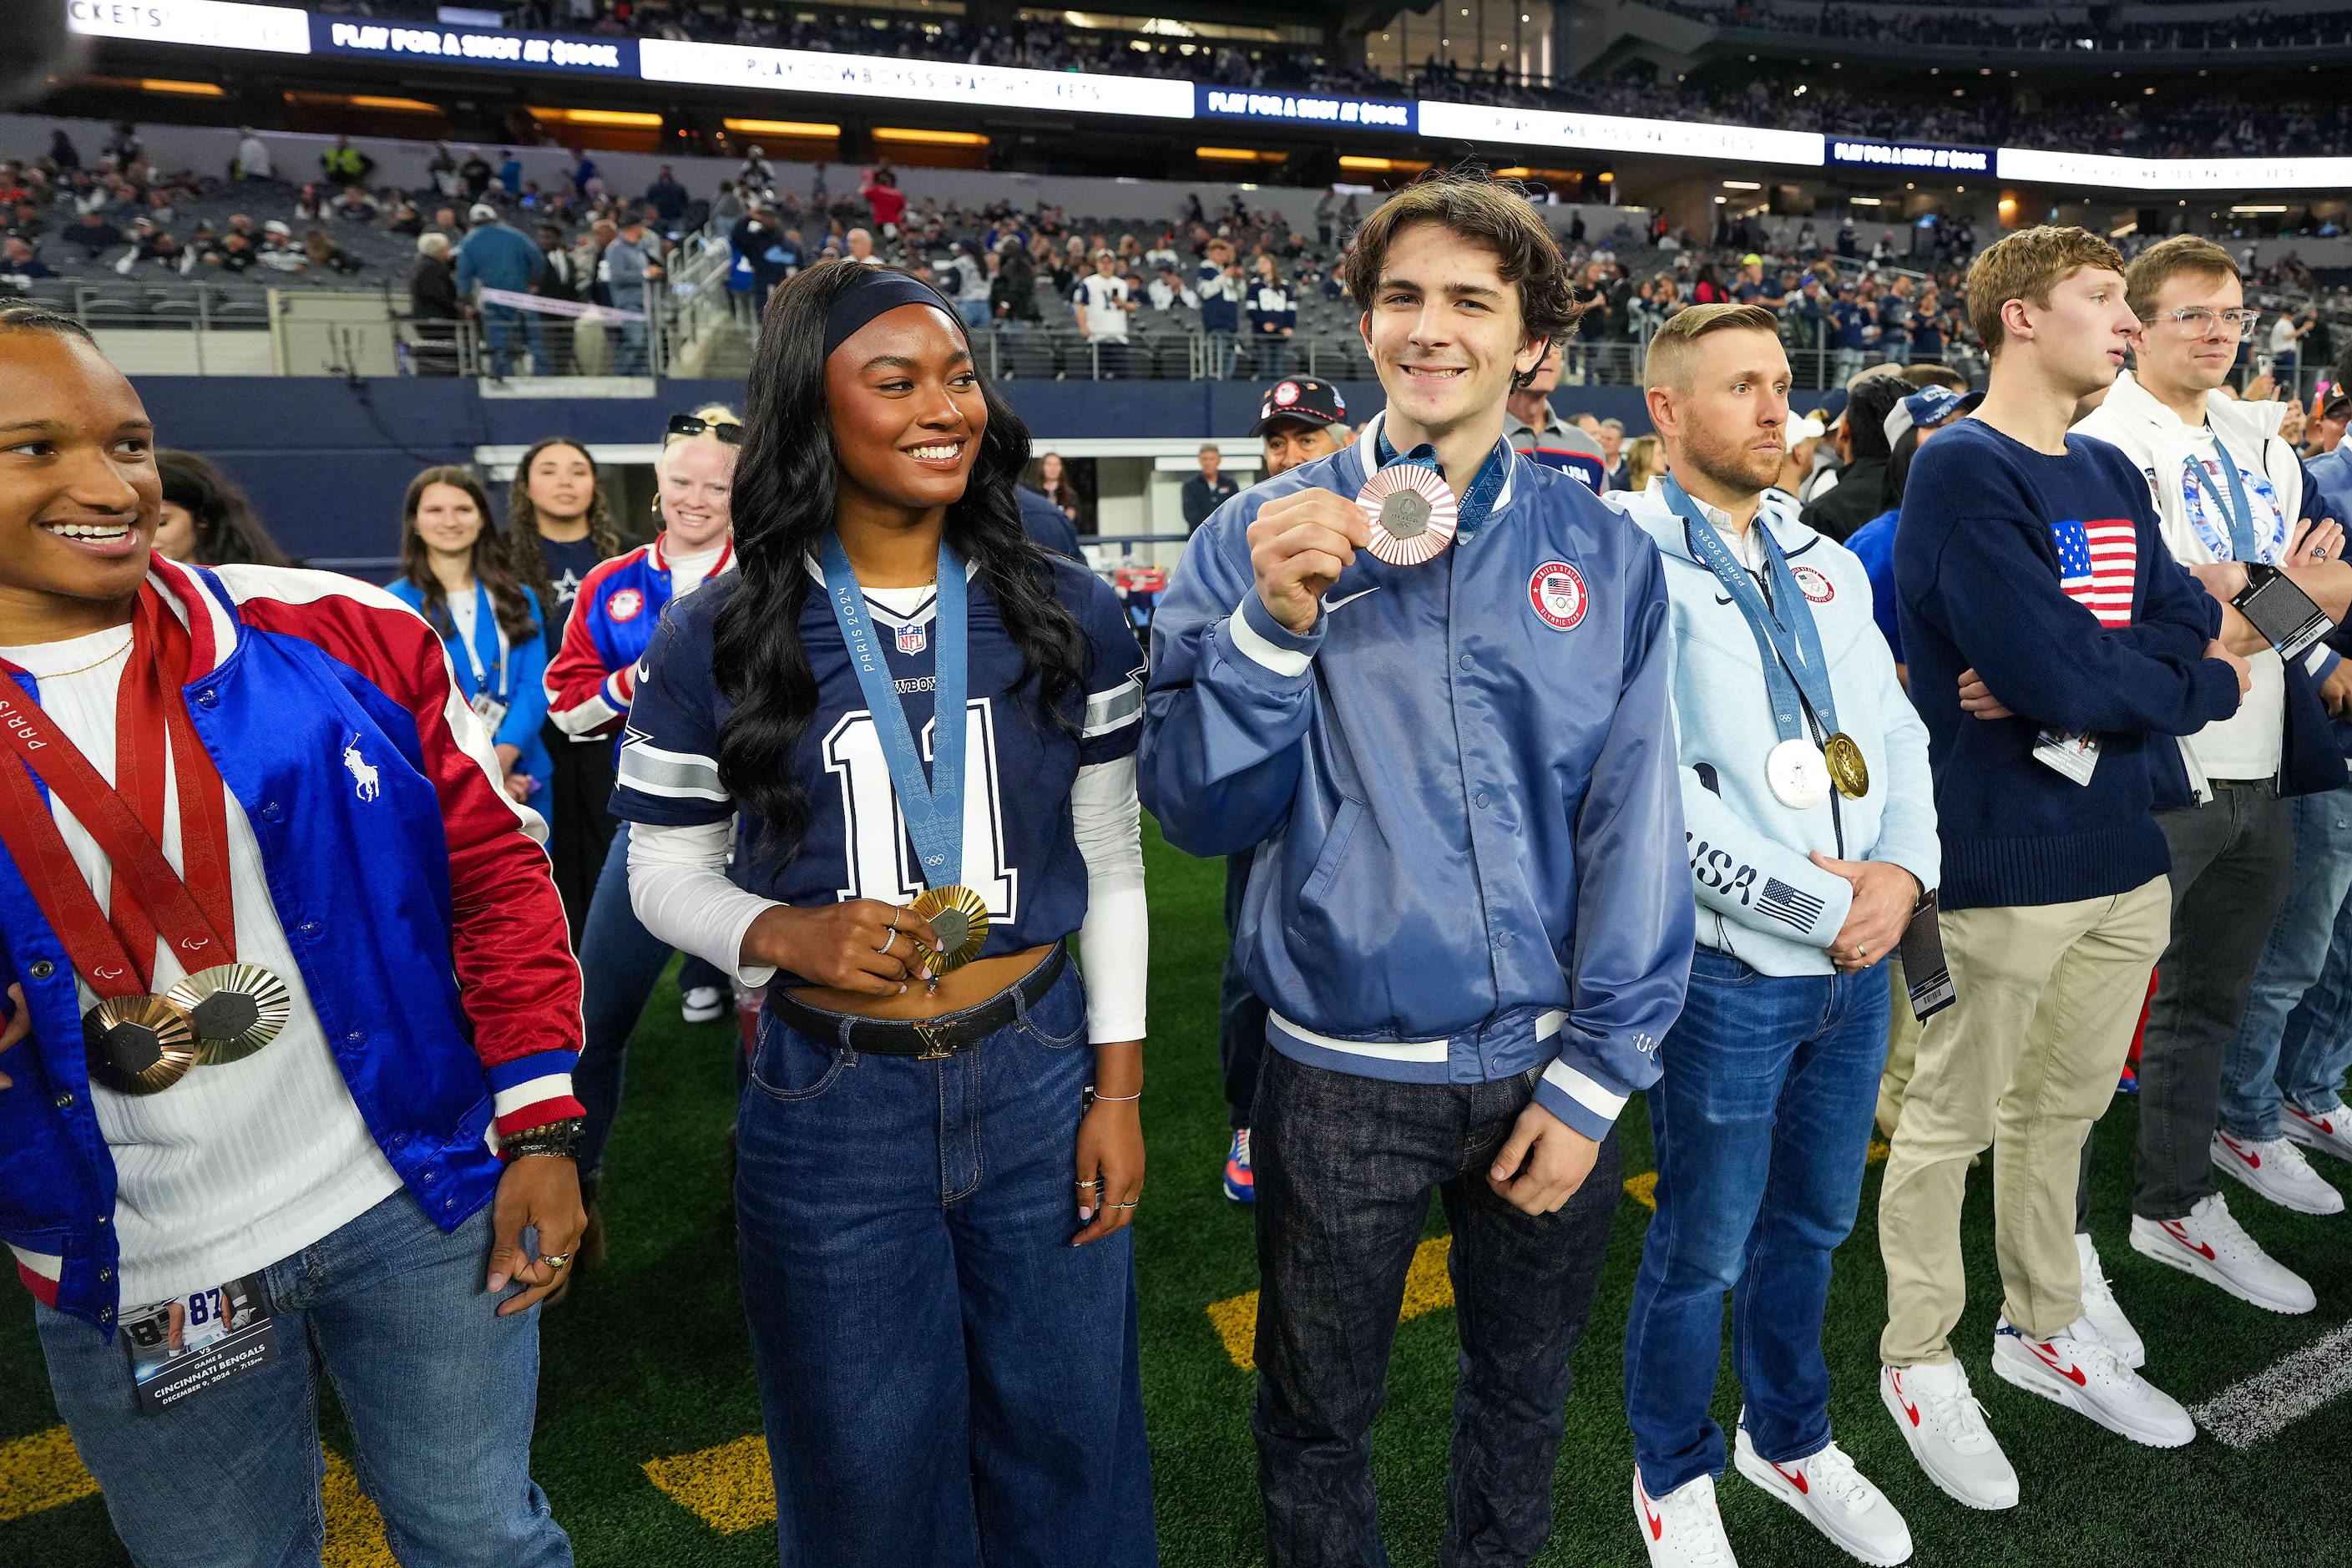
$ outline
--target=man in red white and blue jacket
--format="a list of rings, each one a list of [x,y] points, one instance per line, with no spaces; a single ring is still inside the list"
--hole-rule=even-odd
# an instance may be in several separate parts
[[[78,749],[109,788],[131,790],[115,709],[157,644],[133,636],[134,616],[186,643],[186,682],[151,689],[186,714],[198,752],[173,751],[157,841],[175,873],[213,845],[228,885],[232,956],[272,972],[290,993],[288,1022],[248,1057],[198,1065],[156,1093],[130,1093],[93,1078],[84,1030],[90,934],[68,917],[76,872],[100,901],[153,873],[118,869],[75,816],[9,806],[11,843],[61,837],[71,865],[0,855],[0,984],[12,1004],[0,1039],[0,1232],[29,1288],[56,1404],[132,1556],[157,1564],[316,1561],[320,1526],[315,1391],[320,1369],[334,1380],[377,1500],[404,1555],[433,1563],[569,1565],[572,1551],[528,1471],[537,1375],[536,1304],[558,1280],[583,1222],[571,1152],[581,1112],[570,1084],[581,1035],[580,984],[534,815],[506,797],[487,733],[457,687],[439,639],[419,616],[380,589],[329,574],[254,566],[183,568],[150,552],[162,500],[150,429],[136,394],[72,321],[22,306],[0,310],[0,643],[11,716],[48,728],[43,744]],[[184,974],[170,942],[155,942],[152,992]],[[226,832],[182,837],[218,789]],[[235,1370],[181,1380],[191,1357],[218,1352]]]

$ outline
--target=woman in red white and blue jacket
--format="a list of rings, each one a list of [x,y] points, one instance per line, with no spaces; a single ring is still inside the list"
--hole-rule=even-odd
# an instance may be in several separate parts
[[[545,675],[550,717],[559,728],[574,736],[611,733],[617,746],[631,708],[641,662],[671,602],[734,566],[730,495],[742,427],[737,413],[714,404],[670,418],[656,466],[656,512],[664,530],[651,543],[601,563],[583,582],[566,626],[563,644]],[[614,833],[578,941],[586,985],[583,1047],[576,1082],[587,1120],[579,1168],[590,1218],[583,1262],[599,1262],[604,1246],[600,1197],[602,1152],[618,1112],[626,1046],[673,948],[646,931],[631,907],[627,879],[629,834]],[[731,984],[709,961],[688,953],[678,974],[686,1022],[709,1022],[730,1011]]]
[[[573,1169],[580,987],[534,816],[507,797],[488,735],[455,685],[440,640],[420,616],[381,590],[329,574],[247,564],[185,568],[151,553],[162,500],[150,426],[136,394],[73,321],[20,305],[0,314],[0,982],[10,1005],[0,1044],[0,1233],[29,1289],[57,1405],[129,1552],[143,1563],[316,1560],[320,1532],[316,1383],[332,1377],[387,1525],[415,1562],[569,1565],[571,1548],[528,1472],[537,1373],[537,1302],[559,1280],[583,1223]]]

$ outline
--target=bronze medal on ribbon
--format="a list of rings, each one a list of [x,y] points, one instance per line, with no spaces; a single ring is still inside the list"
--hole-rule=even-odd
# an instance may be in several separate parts
[[[196,1064],[199,1044],[187,1014],[167,997],[135,994],[104,999],[87,1012],[83,1019],[86,1064],[92,1079],[122,1094],[143,1096],[161,1092],[179,1081]]]
[[[214,966],[184,977],[165,993],[165,999],[184,1011],[200,1043],[198,1063],[207,1066],[237,1061],[253,1055],[276,1037],[291,1016],[292,999],[286,984],[268,968],[243,963]]]
[[[1355,500],[1370,529],[1368,548],[1374,556],[1392,565],[1416,565],[1435,558],[1454,539],[1458,524],[1458,504],[1444,478],[1421,464],[1399,462],[1379,471],[1360,489]]]
[[[1861,747],[1851,736],[1841,731],[1831,735],[1823,745],[1823,756],[1832,778],[1840,793],[1849,798],[1860,798],[1868,792],[1869,777],[1866,764]]]
[[[915,947],[929,954],[934,977],[964,966],[979,955],[987,937],[990,921],[986,904],[975,891],[958,883],[928,889],[913,900],[908,909],[930,926],[940,943],[936,949],[916,938]]]

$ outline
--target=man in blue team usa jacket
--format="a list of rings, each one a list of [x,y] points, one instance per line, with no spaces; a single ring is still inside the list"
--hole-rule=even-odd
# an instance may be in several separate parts
[[[1741,1473],[1867,1563],[1901,1563],[1912,1551],[1905,1520],[1832,1439],[1822,1333],[1834,1250],[1853,1228],[1891,1019],[1887,960],[1939,871],[1926,731],[1896,678],[1860,560],[1797,521],[1795,501],[1778,489],[1790,372],[1772,313],[1754,305],[1710,304],[1682,310],[1659,331],[1647,355],[1648,402],[1671,471],[1644,492],[1610,498],[1658,544],[1673,601],[1674,705],[1698,939],[1685,1007],[1660,1052],[1662,1078],[1645,1095],[1659,1179],[1625,1342],[1625,1401],[1635,1446],[1635,1517],[1654,1568],[1733,1560],[1713,1491],[1727,1458],[1725,1435],[1711,1416],[1727,1291],[1738,1290],[1733,1349],[1745,1399],[1734,1457]],[[1837,788],[1817,750],[1834,732],[1857,745],[1867,776]],[[1822,772],[1791,778],[1792,760]]]
[[[1235,935],[1252,988],[1272,1010],[1252,1126],[1260,1268],[1255,1430],[1271,1563],[1281,1568],[1383,1562],[1368,1450],[1400,1303],[1434,1185],[1450,1216],[1463,1354],[1443,1563],[1524,1563],[1545,1546],[1572,1349],[1596,1285],[1620,1171],[1612,1128],[1629,1094],[1656,1078],[1655,1050],[1681,1007],[1693,931],[1667,696],[1667,602],[1656,550],[1574,479],[1528,463],[1502,440],[1504,397],[1574,319],[1563,258],[1530,207],[1488,181],[1444,179],[1394,195],[1361,229],[1349,279],[1389,406],[1348,448],[1243,492],[1197,532],[1158,616],[1141,758],[1141,791],[1171,840],[1196,855],[1258,848]],[[1460,506],[1453,545],[1418,566],[1376,560],[1353,498],[1374,468],[1402,461],[1436,469]]]

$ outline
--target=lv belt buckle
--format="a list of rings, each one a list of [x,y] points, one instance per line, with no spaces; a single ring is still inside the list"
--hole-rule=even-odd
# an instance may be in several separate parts
[[[917,1054],[916,1059],[924,1060],[945,1059],[954,1054],[954,1047],[944,1036],[943,1032],[932,1024],[925,1021],[916,1021],[913,1026],[916,1033],[925,1048]]]

